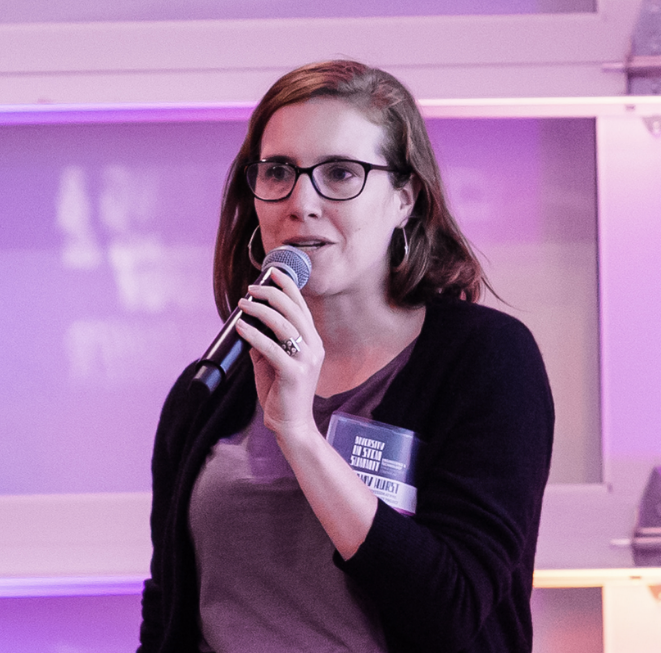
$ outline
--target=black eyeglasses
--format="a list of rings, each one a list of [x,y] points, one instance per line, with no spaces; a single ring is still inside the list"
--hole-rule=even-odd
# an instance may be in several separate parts
[[[391,167],[347,159],[335,159],[304,168],[286,162],[265,160],[249,164],[245,168],[246,180],[253,194],[257,199],[268,202],[275,202],[283,200],[290,196],[300,175],[307,174],[310,178],[313,186],[318,194],[325,199],[344,201],[353,199],[359,195],[365,187],[368,174],[371,170],[397,171]]]

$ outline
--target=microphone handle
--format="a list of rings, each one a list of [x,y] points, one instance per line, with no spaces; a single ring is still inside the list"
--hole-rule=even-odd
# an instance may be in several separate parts
[[[275,334],[258,319],[246,314],[237,307],[231,314],[218,335],[197,363],[197,371],[190,384],[189,389],[205,396],[211,395],[221,383],[227,379],[238,364],[247,354],[250,348],[248,344],[237,334],[235,326],[237,321],[241,319],[258,329],[266,335],[277,341]],[[275,285],[272,279],[273,266],[266,269],[257,281],[257,285]],[[245,298],[251,301],[256,301],[248,293]]]

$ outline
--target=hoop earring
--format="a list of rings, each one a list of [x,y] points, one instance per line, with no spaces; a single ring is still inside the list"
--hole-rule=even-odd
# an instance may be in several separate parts
[[[402,258],[398,264],[393,267],[393,271],[398,272],[403,269],[408,262],[409,257],[410,249],[406,232],[404,227],[400,227],[403,239],[404,248],[404,252]]]
[[[248,253],[249,259],[251,263],[257,270],[261,270],[262,268],[261,264],[256,260],[253,254],[252,247],[253,249],[253,242],[257,233],[260,229],[259,223],[251,235],[248,245]]]

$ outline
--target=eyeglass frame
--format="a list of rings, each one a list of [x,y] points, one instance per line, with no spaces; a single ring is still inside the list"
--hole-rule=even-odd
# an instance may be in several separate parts
[[[319,196],[330,201],[348,201],[356,198],[362,193],[366,185],[368,176],[371,170],[380,170],[390,172],[401,172],[400,170],[387,166],[375,164],[353,159],[343,158],[325,160],[309,167],[300,167],[288,161],[281,161],[269,159],[264,159],[250,163],[244,166],[244,177],[249,188],[253,196],[257,199],[264,202],[278,202],[283,201],[289,198],[293,192],[300,176],[305,173],[310,179],[313,187]],[[312,172],[318,167],[332,163],[341,163],[343,162],[359,164],[364,170],[365,174],[361,188],[355,195],[347,198],[334,198],[324,195],[318,187],[315,181]],[[291,189],[286,195],[281,198],[275,199],[265,199],[258,196],[252,188],[248,178],[248,169],[261,163],[278,163],[293,169],[296,175]]]

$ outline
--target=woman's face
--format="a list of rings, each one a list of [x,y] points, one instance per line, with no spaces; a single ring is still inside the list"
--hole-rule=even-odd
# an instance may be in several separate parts
[[[323,198],[315,190],[308,175],[300,175],[289,198],[276,202],[266,202],[254,199],[265,251],[286,244],[299,247],[308,253],[312,261],[312,275],[303,293],[307,296],[327,296],[348,293],[382,293],[385,298],[388,269],[388,248],[394,228],[405,225],[415,200],[410,184],[396,191],[391,184],[388,171],[371,170],[368,175],[364,189],[358,197],[347,201],[335,201]],[[342,100],[323,98],[286,106],[275,112],[267,124],[262,137],[260,159],[278,159],[304,168],[330,159],[345,158],[381,165],[388,164],[379,152],[383,137],[383,129],[368,120],[360,111]]]

